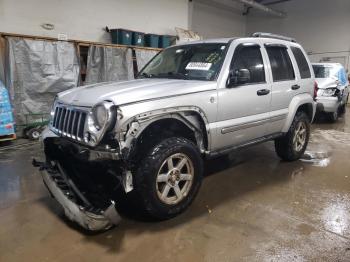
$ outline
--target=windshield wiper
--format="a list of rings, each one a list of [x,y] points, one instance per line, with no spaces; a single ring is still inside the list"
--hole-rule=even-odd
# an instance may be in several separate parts
[[[161,73],[155,76],[156,77],[166,78],[183,79],[188,79],[188,75],[178,72],[169,72],[167,73]]]
[[[144,71],[140,76],[144,77],[145,78],[151,78],[155,75],[145,73]]]

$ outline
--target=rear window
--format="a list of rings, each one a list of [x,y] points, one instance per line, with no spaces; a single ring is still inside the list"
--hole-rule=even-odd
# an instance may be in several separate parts
[[[287,50],[287,48],[282,46],[267,46],[266,48],[269,58],[271,66],[273,78],[274,81],[279,81],[294,80],[295,76],[292,64],[289,56]]]
[[[330,72],[332,71],[332,67],[320,65],[313,65],[314,75],[315,73],[315,78],[328,78],[336,75],[335,72]]]
[[[298,65],[299,69],[300,75],[302,79],[309,78],[311,77],[311,74],[309,66],[307,61],[303,53],[300,48],[295,47],[291,47],[291,49]]]

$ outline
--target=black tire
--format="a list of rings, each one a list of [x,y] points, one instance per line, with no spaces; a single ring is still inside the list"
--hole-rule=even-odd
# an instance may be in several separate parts
[[[346,104],[342,105],[339,109],[339,115],[344,115],[346,112]]]
[[[31,140],[38,140],[40,137],[42,130],[38,128],[32,128],[30,129],[26,132],[26,134],[27,138]]]
[[[326,114],[328,115],[328,118],[331,123],[335,123],[338,119],[339,115],[339,111],[341,111],[339,109],[334,112]]]
[[[174,217],[187,209],[194,199],[200,187],[202,179],[203,167],[202,159],[199,151],[195,145],[189,140],[182,138],[173,137],[165,139],[153,147],[145,156],[138,167],[134,175],[134,191],[138,196],[137,198],[146,214],[153,219],[160,220],[168,219]],[[176,204],[167,204],[162,201],[158,195],[156,179],[157,179],[158,172],[165,160],[169,157],[178,153],[186,155],[193,165],[193,176],[192,183],[186,196],[181,201]]]
[[[309,140],[310,134],[310,121],[307,115],[304,112],[300,111],[296,113],[296,114],[290,127],[288,132],[282,137],[275,139],[275,150],[278,156],[282,159],[286,161],[294,161],[299,159],[304,153],[306,149]],[[296,130],[300,123],[304,123],[306,129],[306,133],[305,142],[301,148],[298,152],[294,147],[293,140]]]

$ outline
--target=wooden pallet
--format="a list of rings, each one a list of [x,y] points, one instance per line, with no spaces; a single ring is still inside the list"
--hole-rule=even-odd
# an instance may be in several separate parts
[[[8,135],[0,136],[0,142],[3,141],[7,141],[16,139],[16,134],[10,134],[12,135]]]

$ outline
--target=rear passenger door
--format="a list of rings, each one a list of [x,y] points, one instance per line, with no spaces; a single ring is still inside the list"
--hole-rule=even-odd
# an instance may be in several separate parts
[[[291,57],[291,50],[287,46],[279,44],[265,44],[265,48],[270,62],[272,78],[271,89],[271,96],[270,119],[268,130],[268,133],[271,134],[281,132],[283,126],[285,122],[287,117],[289,104],[293,97],[298,93],[301,88],[297,83],[296,74],[294,68],[297,67],[293,63]]]
[[[315,81],[312,72],[312,67],[310,62],[308,61],[306,53],[300,48],[295,46],[290,46],[290,48],[294,57],[296,65],[297,65],[296,76],[299,86],[300,84],[300,89],[298,89],[298,93],[304,93],[306,92],[313,93]]]

